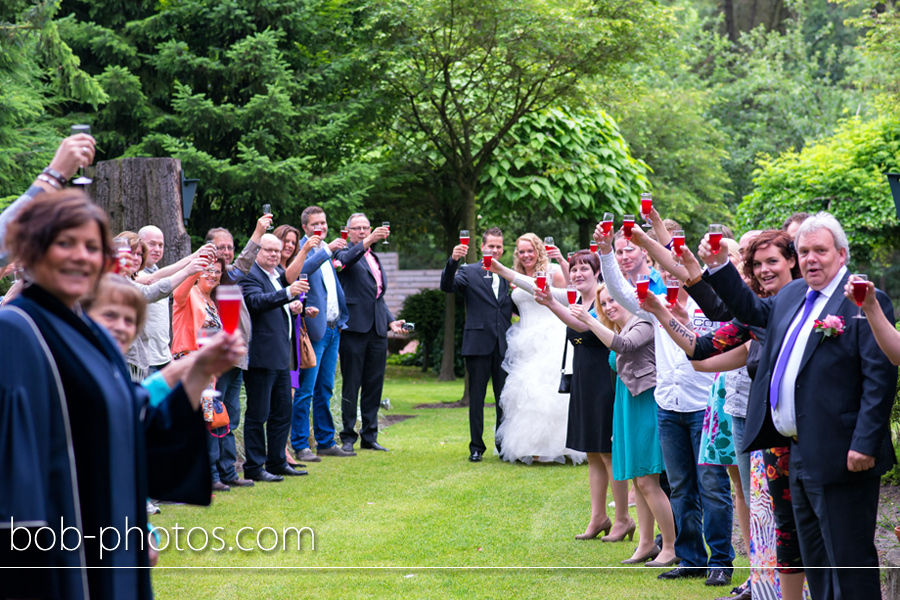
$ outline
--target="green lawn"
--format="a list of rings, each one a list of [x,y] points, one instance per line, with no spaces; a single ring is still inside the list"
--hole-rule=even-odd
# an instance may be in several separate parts
[[[390,367],[384,393],[394,406],[387,414],[411,414],[416,416],[382,430],[378,441],[392,450],[389,454],[358,450],[357,458],[330,458],[308,465],[309,476],[218,494],[210,508],[162,505],[163,513],[152,518],[154,525],[168,529],[171,536],[179,525],[179,552],[172,537],[153,576],[157,598],[291,598],[344,599],[363,595],[374,598],[538,598],[561,597],[710,599],[730,590],[705,587],[702,580],[663,582],[655,580],[656,571],[642,567],[619,567],[619,561],[632,555],[633,543],[577,542],[572,537],[583,530],[589,515],[586,466],[511,465],[489,455],[480,465],[467,462],[468,427],[466,409],[413,409],[418,403],[455,402],[462,394],[462,382],[440,383],[412,368]],[[206,551],[187,550],[185,533],[198,526],[224,540],[210,539]],[[276,550],[240,551],[233,540],[241,527],[250,527],[239,540],[244,547],[256,546],[256,531],[271,526],[259,539],[263,548],[278,543]],[[289,535],[287,550],[281,548],[283,528],[305,529],[297,549],[298,534]],[[204,546],[204,533],[196,530],[189,538],[195,549]],[[746,559],[740,559],[736,579],[747,576]]]

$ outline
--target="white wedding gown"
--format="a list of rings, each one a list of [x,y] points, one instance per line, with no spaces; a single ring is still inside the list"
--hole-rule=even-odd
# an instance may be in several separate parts
[[[512,299],[516,306],[521,319],[510,327],[507,335],[508,349],[502,366],[508,374],[500,399],[504,418],[495,435],[501,446],[500,458],[510,462],[520,461],[530,465],[534,459],[543,462],[566,462],[566,455],[575,465],[586,460],[586,454],[566,448],[566,440],[569,394],[559,394],[560,369],[565,341],[566,327],[549,309],[536,303],[531,294],[517,286],[512,293]],[[571,352],[568,352],[567,373],[571,373]],[[516,279],[533,283],[533,279],[522,276]],[[565,290],[561,290],[562,302],[565,302]],[[560,290],[554,290],[556,296],[560,300]]]

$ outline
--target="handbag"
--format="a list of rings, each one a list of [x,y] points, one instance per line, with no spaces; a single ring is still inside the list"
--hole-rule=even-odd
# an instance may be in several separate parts
[[[565,371],[566,357],[569,343],[567,339],[564,343],[564,352],[562,360],[560,372],[561,372],[559,388],[557,393],[565,394],[570,393],[571,386],[572,374],[566,374]]]
[[[213,420],[207,424],[212,436],[219,438],[223,437],[230,432],[230,421],[227,409],[222,401],[217,398],[213,399]],[[218,429],[224,427],[226,428],[226,431],[220,435],[213,433],[213,429]]]
[[[300,360],[299,369],[307,369],[317,366],[316,356],[309,338],[305,323],[305,318],[300,317],[301,327],[299,328],[298,349]]]

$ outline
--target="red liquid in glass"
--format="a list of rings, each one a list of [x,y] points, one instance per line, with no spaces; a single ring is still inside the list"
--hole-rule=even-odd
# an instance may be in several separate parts
[[[652,199],[641,199],[641,210],[642,214],[650,216],[649,215],[652,208]]]
[[[568,303],[573,306],[576,302],[577,298],[577,291],[573,290],[567,290],[567,295]]]
[[[490,269],[490,268],[492,261],[492,256],[490,255],[487,255],[483,256],[483,261],[484,269],[486,270]]]
[[[218,305],[219,315],[222,322],[223,329],[229,334],[233,334],[238,325],[240,316],[240,299],[218,299]]]
[[[535,280],[536,285],[541,291],[545,291],[546,281],[546,276],[538,276]]]
[[[677,300],[679,289],[678,287],[667,287],[667,300],[670,305],[674,306]]]
[[[708,233],[710,248],[712,252],[718,254],[720,247],[720,242],[722,238],[722,233]]]
[[[348,238],[348,231],[344,230],[342,230],[341,233],[341,237],[345,242]]]
[[[314,228],[314,236],[321,237],[323,232],[323,229],[319,228]]]
[[[683,252],[683,246],[685,242],[685,238],[682,236],[674,236],[673,239],[673,248],[677,255],[681,256]]]
[[[623,232],[626,239],[630,240],[632,233],[632,229],[634,225],[634,221],[623,221]]]
[[[465,246],[468,247],[470,238],[468,237],[460,237],[460,244]]]
[[[593,242],[593,240],[590,244],[590,252],[592,253],[596,253],[598,249],[598,246],[597,242]]]
[[[867,281],[853,281],[853,288],[854,298],[858,307],[862,307],[861,306],[865,299],[867,294]]]
[[[646,298],[649,290],[649,280],[645,280],[637,283],[637,291],[638,299],[643,302]]]
[[[601,224],[602,230],[604,234],[608,234],[612,231],[613,223],[612,221],[602,221]]]
[[[131,254],[130,249],[120,249],[117,254],[117,259],[114,265],[113,272],[117,274],[122,273],[127,266],[130,261],[130,256]]]
[[[545,247],[545,251],[549,252],[552,246],[547,245],[543,246]]]

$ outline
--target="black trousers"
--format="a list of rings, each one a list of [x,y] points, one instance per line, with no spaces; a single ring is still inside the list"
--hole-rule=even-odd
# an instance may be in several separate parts
[[[251,368],[244,373],[244,382],[247,394],[247,406],[244,415],[244,428],[245,462],[243,468],[245,477],[254,476],[264,469],[271,470],[282,470],[287,464],[285,449],[291,425],[292,404],[290,371],[286,369],[282,370]]]
[[[387,352],[387,338],[377,335],[374,326],[367,333],[359,333],[342,330],[339,351],[341,371],[343,380],[341,396],[342,430],[339,435],[342,443],[355,443],[359,437],[368,444],[377,442],[378,427],[377,416],[381,401],[384,381]],[[361,418],[361,428],[358,436],[355,430],[357,416],[357,399],[359,399]]]
[[[483,440],[484,418],[484,403],[488,381],[492,379],[496,410],[495,433],[502,420],[503,414],[500,402],[501,393],[504,386],[507,374],[502,368],[503,357],[500,351],[498,343],[490,354],[483,356],[465,356],[466,366],[469,376],[469,395],[470,453],[477,451],[483,454],[487,448]],[[498,443],[497,450],[501,450]]]
[[[799,538],[801,555],[812,598],[819,600],[864,600],[881,598],[878,558],[874,542],[880,481],[878,477],[846,483],[822,484],[811,481],[803,468],[796,445],[792,444],[789,470],[791,499]]]

